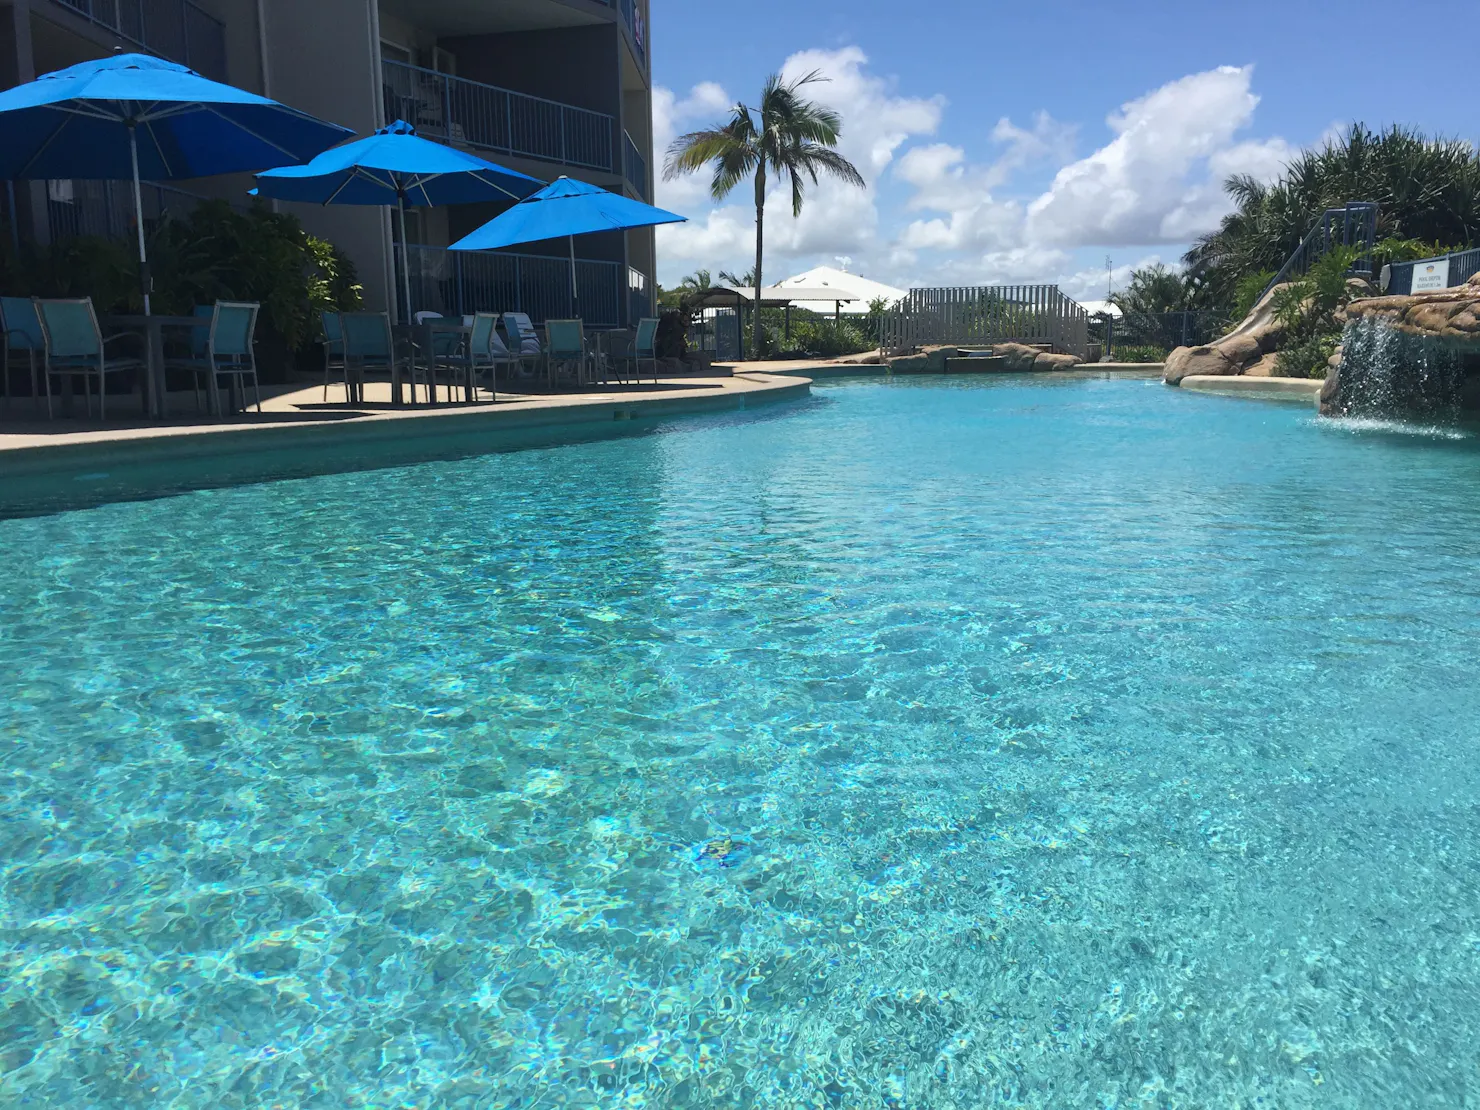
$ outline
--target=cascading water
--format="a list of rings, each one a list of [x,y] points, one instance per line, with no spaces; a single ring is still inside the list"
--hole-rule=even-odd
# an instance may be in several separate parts
[[[1443,340],[1400,332],[1378,318],[1363,317],[1349,321],[1344,330],[1337,396],[1332,408],[1344,416],[1394,416],[1417,415],[1442,418],[1458,416],[1463,371],[1461,353]]]

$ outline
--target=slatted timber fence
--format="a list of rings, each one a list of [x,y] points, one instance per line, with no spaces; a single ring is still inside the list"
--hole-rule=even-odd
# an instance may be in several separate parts
[[[1006,285],[971,287],[914,288],[884,315],[881,325],[881,348],[908,349],[931,345],[975,346],[1009,342],[1050,346],[1053,350],[1086,358],[1088,351],[1088,312],[1054,285]]]

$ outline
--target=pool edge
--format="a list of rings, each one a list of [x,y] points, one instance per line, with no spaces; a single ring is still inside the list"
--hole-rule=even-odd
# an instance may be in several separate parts
[[[733,411],[799,399],[811,394],[811,378],[758,376],[748,378],[740,389],[717,386],[683,395],[572,398],[564,403],[525,407],[510,405],[410,410],[349,420],[151,430],[153,434],[123,435],[8,448],[0,452],[0,519],[72,510],[214,488],[378,468],[632,434],[646,423],[684,416]],[[289,466],[284,461],[289,452],[307,454],[313,465]],[[197,464],[197,469],[182,477],[179,464]]]

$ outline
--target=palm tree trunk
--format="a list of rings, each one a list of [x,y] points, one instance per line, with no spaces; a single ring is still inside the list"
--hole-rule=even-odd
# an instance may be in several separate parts
[[[763,240],[765,194],[765,165],[762,161],[757,169],[755,182],[756,224],[756,253],[754,275],[754,295],[752,358],[759,360],[762,356],[762,336],[761,303]]]

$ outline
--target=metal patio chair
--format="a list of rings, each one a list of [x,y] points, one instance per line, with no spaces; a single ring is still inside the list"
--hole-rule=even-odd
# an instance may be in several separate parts
[[[34,301],[28,298],[14,297],[0,297],[0,326],[4,332],[4,345],[0,352],[0,376],[3,376],[4,402],[8,409],[10,398],[10,373],[12,356],[23,351],[27,360],[33,406],[40,406],[41,392],[38,382],[38,371],[44,359],[45,349],[45,337]]]
[[[320,315],[324,338],[320,341],[324,351],[324,368],[323,401],[327,403],[327,393],[331,375],[337,370],[346,391],[346,401],[350,400],[349,385],[345,361],[343,334],[339,311],[322,310]]]
[[[385,369],[389,374],[394,395],[399,386],[402,361],[409,365],[409,387],[411,403],[416,404],[416,384],[420,371],[415,358],[403,359],[398,352],[388,313],[382,312],[348,312],[339,314],[342,327],[347,381],[356,401],[364,402],[364,375],[367,370]],[[428,389],[428,400],[432,399]]]
[[[658,328],[660,322],[658,318],[640,318],[631,350],[630,358],[633,368],[634,378],[638,381],[642,379],[641,366],[645,360],[651,365],[653,378],[655,385],[658,379],[657,358],[655,345]]]
[[[561,369],[570,369],[578,387],[585,383],[589,356],[586,346],[583,323],[580,319],[547,320],[545,324],[546,334],[546,348],[545,353],[550,383],[553,387]]]
[[[166,363],[167,367],[190,371],[199,402],[199,382],[204,379],[209,406],[214,415],[224,416],[219,387],[221,376],[227,377],[229,394],[235,396],[239,385],[243,409],[246,405],[245,391],[247,378],[251,378],[257,411],[261,412],[260,384],[256,365],[254,344],[255,326],[260,307],[256,302],[218,302],[211,306],[197,306],[196,315],[210,314],[208,324],[205,328],[192,328],[192,350],[189,357],[172,359]]]
[[[507,350],[518,359],[521,368],[529,367],[529,377],[534,375],[545,356],[537,332],[528,315],[521,312],[505,312],[503,316]]]
[[[51,398],[51,378],[66,376],[83,378],[87,413],[91,417],[91,382],[97,380],[99,392],[99,419],[106,419],[106,383],[109,374],[141,371],[144,365],[141,359],[130,356],[109,356],[107,349],[110,344],[127,339],[139,340],[137,333],[124,333],[104,338],[90,297],[77,299],[35,299],[35,304],[44,337],[44,381],[49,419],[53,417]]]
[[[469,351],[475,375],[486,369],[489,375],[489,388],[495,399],[498,368],[502,366],[517,368],[521,361],[510,352],[497,332],[498,316],[492,313],[479,312],[472,316],[472,331],[469,342]]]

